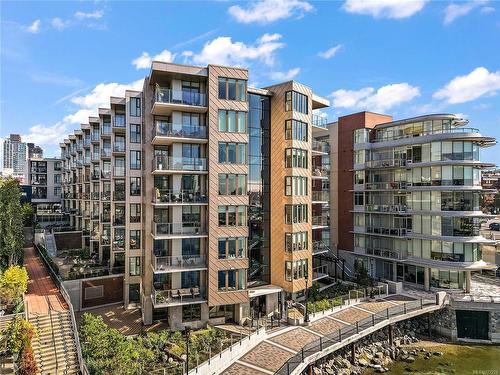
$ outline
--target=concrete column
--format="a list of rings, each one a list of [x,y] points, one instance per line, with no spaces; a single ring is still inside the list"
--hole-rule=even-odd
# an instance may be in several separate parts
[[[465,274],[465,291],[466,293],[470,293],[471,287],[471,271],[466,271]]]
[[[354,341],[351,345],[351,363],[354,364],[356,363],[356,355],[355,357],[356,344]]]
[[[393,326],[391,323],[388,327],[389,344],[392,348],[394,340],[393,339]]]
[[[397,262],[393,262],[392,264],[393,270],[393,276],[392,281],[396,282],[397,280]]]
[[[424,270],[424,289],[425,291],[429,291],[430,289],[430,268],[426,267]]]

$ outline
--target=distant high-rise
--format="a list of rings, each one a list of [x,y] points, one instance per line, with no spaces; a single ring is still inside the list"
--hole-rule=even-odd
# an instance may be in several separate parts
[[[38,146],[33,143],[27,143],[28,155],[28,159],[35,158],[43,158],[43,149],[39,146]]]
[[[26,178],[27,168],[26,170],[27,162],[27,148],[26,143],[22,142],[20,134],[12,134],[3,140],[3,153],[2,174],[5,176],[11,176],[18,179],[23,183]]]

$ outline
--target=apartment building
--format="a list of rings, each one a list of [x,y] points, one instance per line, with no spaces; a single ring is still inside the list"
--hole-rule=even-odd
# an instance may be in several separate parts
[[[28,182],[31,187],[31,202],[33,206],[37,221],[41,223],[47,223],[63,221],[63,216],[61,208],[62,185],[62,160],[55,158],[39,158],[37,157],[28,159]]]
[[[247,87],[249,72],[245,69],[216,66],[197,67],[154,61],[141,93],[127,91],[124,98],[110,98],[110,109],[99,109],[99,117],[90,117],[89,121],[61,144],[64,167],[64,206],[70,215],[71,225],[82,230],[84,245],[114,272],[124,274],[124,306],[141,306],[145,325],[157,320],[167,321],[171,328],[194,327],[230,320],[239,323],[281,310],[285,301],[302,296],[306,287],[325,277],[324,269],[312,256],[329,251],[329,247],[321,244],[329,242],[328,183],[329,163],[326,120],[313,115],[313,110],[327,107],[329,103],[306,86],[292,81],[260,89]]]
[[[425,288],[461,289],[470,290],[471,272],[497,268],[482,260],[481,246],[493,243],[479,233],[481,219],[490,217],[481,211],[480,196],[489,191],[481,186],[481,169],[494,166],[480,161],[480,148],[496,144],[494,138],[481,135],[478,129],[463,127],[469,122],[451,114],[428,115],[396,121],[389,116],[366,112],[339,117],[337,123],[330,124],[331,141],[338,149],[332,160],[335,185],[332,190],[334,206],[332,215],[338,224],[331,232],[341,254],[346,258],[354,256],[374,277],[398,281]]]

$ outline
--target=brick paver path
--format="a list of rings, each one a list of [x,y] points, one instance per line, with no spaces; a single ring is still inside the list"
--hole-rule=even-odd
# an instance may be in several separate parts
[[[355,325],[357,322],[395,305],[400,304],[413,300],[411,297],[396,295],[372,302],[367,302],[355,305],[339,311],[331,313],[315,321],[310,325],[304,328],[298,327],[272,337],[258,344],[244,355],[236,362],[223,371],[221,375],[258,375],[274,373],[289,359],[294,355],[292,352],[297,353],[307,344],[316,340],[320,337],[312,332],[316,332],[320,335],[327,335],[333,333],[346,326],[346,324],[331,318],[335,318],[347,323]],[[282,347],[290,349],[286,350]]]
[[[284,362],[285,362],[293,356],[294,354],[277,346],[264,341],[260,343],[250,351],[243,356],[240,360],[242,362],[246,362],[250,364],[264,369],[270,371],[274,372],[280,368]]]
[[[61,311],[67,310],[68,307],[58,289],[49,275],[42,260],[38,255],[33,247],[24,249],[24,264],[27,269],[29,275],[28,288],[25,298],[28,308],[29,315],[44,315],[48,314],[49,308],[48,303],[50,303],[52,310]]]
[[[311,333],[306,330],[299,327],[287,332],[280,335],[274,336],[268,340],[274,342],[291,349],[297,352],[303,347],[309,343],[317,340],[320,336]]]

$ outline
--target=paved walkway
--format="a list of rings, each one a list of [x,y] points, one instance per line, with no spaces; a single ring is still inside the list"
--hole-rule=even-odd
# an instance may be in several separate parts
[[[222,372],[223,375],[269,375],[273,374],[286,362],[296,354],[300,352],[302,348],[324,336],[337,332],[338,330],[348,326],[355,326],[357,322],[392,307],[414,300],[412,297],[395,295],[373,302],[364,302],[330,314],[314,321],[308,326],[299,326],[290,330],[267,339],[258,344]]]
[[[54,282],[49,275],[42,260],[33,247],[24,248],[24,264],[27,269],[29,275],[28,288],[25,298],[28,308],[29,315],[44,315],[48,314],[49,308],[48,303],[50,303],[52,310],[61,311],[67,310],[68,307]]]

